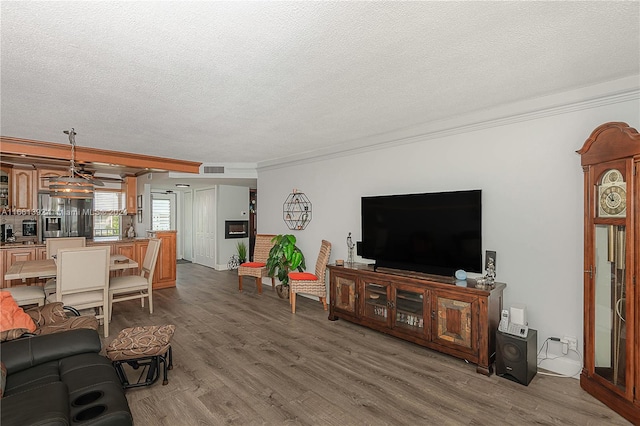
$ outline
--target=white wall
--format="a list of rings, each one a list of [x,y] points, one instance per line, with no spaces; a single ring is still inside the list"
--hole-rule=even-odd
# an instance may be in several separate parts
[[[492,126],[474,126],[472,131],[460,126],[459,132],[447,132],[447,136],[416,138],[413,143],[308,161],[293,165],[264,167],[258,171],[258,190],[260,201],[258,233],[294,233],[307,260],[307,269],[313,269],[322,238],[333,242],[332,259],[347,258],[346,236],[351,231],[355,241],[361,240],[360,197],[367,195],[397,194],[470,189],[481,189],[483,193],[483,250],[497,250],[497,280],[508,284],[504,296],[505,308],[516,302],[527,304],[529,325],[538,331],[538,349],[549,336],[577,336],[579,349],[583,344],[583,177],[578,150],[595,127],[609,121],[622,121],[640,129],[640,105],[637,89],[634,95],[574,108],[568,107],[542,114],[528,116],[526,120],[504,120]],[[282,203],[294,187],[308,195],[313,207],[313,220],[304,231],[288,231],[282,219]],[[544,367],[567,374],[578,371],[577,356],[568,366],[551,363]],[[553,343],[550,353],[559,352],[560,347]],[[540,99],[531,102],[538,108]]]
[[[232,255],[237,254],[236,246],[238,242],[243,241],[249,249],[249,238],[241,238],[225,239],[225,220],[248,220],[249,196],[249,188],[247,187],[224,185],[219,185],[217,191],[216,203],[217,215],[217,241],[216,262],[218,266],[216,269],[221,270],[227,269],[227,264]]]

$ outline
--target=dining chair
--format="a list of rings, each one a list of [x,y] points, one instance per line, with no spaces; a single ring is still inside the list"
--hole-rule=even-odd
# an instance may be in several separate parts
[[[125,275],[111,278],[109,282],[108,298],[109,302],[109,322],[111,318],[113,303],[135,299],[141,299],[141,305],[144,309],[144,299],[148,298],[150,315],[153,313],[152,283],[161,242],[161,239],[150,239],[148,246],[139,275]]]
[[[65,248],[86,247],[86,237],[61,237],[59,238],[47,238],[45,241],[45,247],[46,259],[51,259],[56,257],[58,249]],[[44,292],[46,296],[56,292],[56,278],[51,278],[44,284]]]
[[[314,274],[307,272],[289,272],[290,301],[292,313],[295,313],[296,307],[296,294],[301,293],[313,295],[319,297],[325,311],[327,310],[325,277],[327,264],[328,264],[331,250],[331,243],[323,239],[317,260]]]
[[[46,296],[43,290],[43,287],[35,285],[31,286],[27,285],[21,285],[19,286],[10,287],[2,289],[2,291],[8,291],[12,296],[18,306],[23,306],[36,304],[39,306],[43,306],[45,304],[45,300]]]
[[[262,278],[268,276],[268,272],[266,266],[270,251],[274,244],[273,239],[277,235],[263,234],[257,234],[256,236],[253,257],[253,261],[244,263],[239,266],[238,269],[239,291],[242,292],[243,288],[243,276],[251,276],[256,278],[256,283],[258,294],[262,294]],[[271,277],[272,285],[272,289],[275,289],[275,282],[274,277]]]
[[[108,321],[109,315],[108,292],[110,265],[110,246],[94,246],[92,247],[64,248],[58,250],[56,259],[57,269],[56,292],[47,297],[47,302],[61,302],[66,306],[71,306],[79,311],[86,309],[97,309],[96,319],[102,320],[104,331],[104,337],[108,337],[109,332]]]

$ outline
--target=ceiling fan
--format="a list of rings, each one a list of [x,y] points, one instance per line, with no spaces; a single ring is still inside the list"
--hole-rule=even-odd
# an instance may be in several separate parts
[[[96,178],[93,171],[86,170],[84,165],[80,164],[79,169],[73,169],[74,176],[77,176],[85,179],[91,182],[97,186],[104,186],[103,180],[106,178]],[[118,183],[123,181],[121,179],[117,179]],[[110,180],[116,180],[112,178],[107,178]]]

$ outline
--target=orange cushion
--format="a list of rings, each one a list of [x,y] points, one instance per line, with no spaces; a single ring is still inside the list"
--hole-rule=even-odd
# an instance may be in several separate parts
[[[0,332],[15,329],[26,329],[28,332],[32,332],[36,330],[36,325],[30,316],[25,313],[23,309],[19,307],[11,295],[8,291],[0,291]]]
[[[288,274],[288,275],[290,279],[296,280],[313,281],[318,280],[318,278],[313,274],[306,272],[292,272]]]
[[[258,262],[244,262],[246,263],[242,263],[240,266],[244,267],[257,268],[265,267],[266,265],[266,263]]]

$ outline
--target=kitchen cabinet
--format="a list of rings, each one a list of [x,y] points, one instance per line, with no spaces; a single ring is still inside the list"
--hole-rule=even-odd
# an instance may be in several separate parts
[[[11,176],[11,167],[0,166],[0,209],[8,209],[10,206],[12,201],[11,198],[11,190],[10,186]]]
[[[36,260],[46,260],[47,258],[46,252],[46,248],[45,246],[35,247],[36,253]]]
[[[176,244],[176,231],[155,231],[155,237],[161,240],[160,250],[158,256],[153,282],[153,289],[157,288],[174,287],[176,282],[177,249]]]
[[[393,336],[475,363],[477,372],[487,375],[492,374],[492,365],[495,360],[495,332],[499,322],[502,305],[502,295],[506,284],[497,282],[493,288],[476,288],[475,281],[470,279],[461,283],[445,280],[439,281],[433,277],[411,272],[395,271],[374,271],[372,266],[361,264],[348,264],[344,266],[330,265],[330,320],[344,319]]]
[[[38,191],[49,191],[49,178],[60,177],[65,177],[69,176],[69,170],[39,169],[37,171],[37,180],[38,184],[37,185]]]
[[[1,276],[2,288],[5,288],[27,284],[30,285],[38,283],[39,279],[29,279],[24,282],[20,280],[5,280],[4,276],[9,267],[16,262],[21,261],[38,260],[37,256],[38,252],[36,248],[32,246],[30,247],[26,245],[23,247],[16,247],[4,249],[0,252],[0,259],[2,259]]]
[[[161,243],[153,279],[153,290],[158,289],[171,287],[175,287],[176,281],[176,266],[177,262],[176,255],[176,231],[159,231],[155,233],[155,238],[161,239]],[[140,266],[143,264],[149,241],[146,239],[142,239],[135,242],[133,259],[137,261]]]
[[[126,211],[128,215],[135,215],[137,212],[137,178],[132,176],[124,178],[123,189],[124,194],[125,192],[126,207]]]
[[[11,194],[12,200],[11,207],[16,210],[32,210],[37,208],[37,202],[36,171],[32,169],[23,169],[14,167],[11,171]]]
[[[136,260],[135,243],[119,243],[119,244],[113,244],[111,253],[125,256],[128,258]]]

